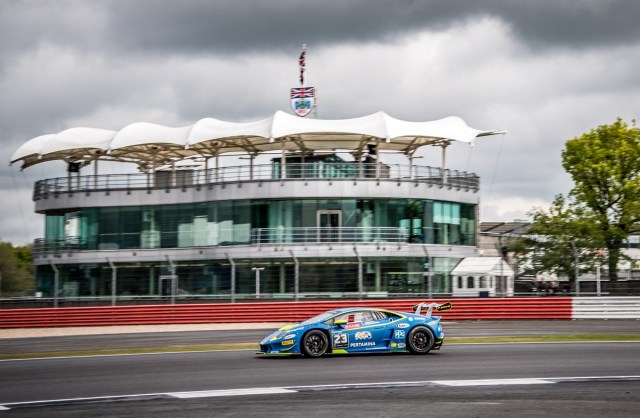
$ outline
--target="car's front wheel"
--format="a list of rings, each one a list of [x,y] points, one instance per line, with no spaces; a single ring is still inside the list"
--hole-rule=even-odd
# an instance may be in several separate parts
[[[428,327],[424,326],[417,326],[410,331],[407,337],[407,346],[410,352],[418,354],[425,354],[429,352],[432,348],[435,342],[435,337],[432,331]]]
[[[323,332],[318,330],[312,330],[303,336],[301,350],[304,355],[311,357],[319,357],[325,354],[328,350],[329,342],[327,335]]]

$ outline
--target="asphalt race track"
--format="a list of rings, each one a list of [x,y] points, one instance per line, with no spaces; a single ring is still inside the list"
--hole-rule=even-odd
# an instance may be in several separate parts
[[[98,417],[121,416],[149,417],[290,416],[356,416],[379,417],[430,416],[524,416],[637,417],[640,406],[640,343],[627,342],[597,343],[503,344],[445,345],[441,351],[422,356],[398,354],[329,357],[318,359],[292,358],[260,358],[250,350],[0,361],[0,417]],[[621,333],[637,333],[638,322],[627,322]]]
[[[191,346],[213,344],[256,343],[256,348],[259,341],[274,328],[239,330],[231,330],[141,333],[129,334],[109,334],[109,328],[105,326],[105,334],[99,335],[23,338],[0,340],[0,354],[28,352],[39,352],[117,348],[134,348],[185,345]],[[527,336],[535,335],[578,334],[640,334],[640,320],[617,320],[613,321],[601,320],[501,320],[483,320],[479,321],[443,321],[447,337]]]

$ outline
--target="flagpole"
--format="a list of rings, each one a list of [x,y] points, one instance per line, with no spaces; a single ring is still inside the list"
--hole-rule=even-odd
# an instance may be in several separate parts
[[[304,87],[304,73],[306,69],[306,47],[307,47],[306,43],[302,45],[302,51],[299,58],[300,81],[301,88],[302,87]]]
[[[304,74],[306,70],[306,55],[307,43],[302,44],[302,50],[299,56],[298,62],[299,66],[299,76],[300,88],[292,88],[290,97],[292,109],[297,116],[302,117],[313,115],[317,118],[317,110],[315,88],[313,87],[305,88],[305,83]],[[312,109],[309,109],[308,105],[312,105]]]
[[[306,70],[306,54],[307,44],[303,42],[302,46],[302,50],[299,61],[300,71],[300,77],[301,87],[304,88],[304,73]],[[317,101],[317,90],[314,89],[314,103],[313,114],[316,119],[318,118]]]

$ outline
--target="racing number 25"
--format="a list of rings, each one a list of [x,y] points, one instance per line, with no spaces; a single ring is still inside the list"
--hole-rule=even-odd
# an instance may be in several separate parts
[[[349,341],[348,334],[340,333],[338,334],[333,334],[333,346],[336,348],[348,347]]]

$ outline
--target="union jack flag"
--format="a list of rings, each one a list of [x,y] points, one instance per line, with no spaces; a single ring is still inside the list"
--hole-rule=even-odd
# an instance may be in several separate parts
[[[315,95],[315,88],[313,87],[302,87],[300,88],[291,88],[291,99],[299,98],[303,98],[314,97]]]

